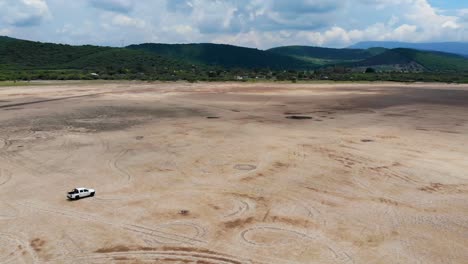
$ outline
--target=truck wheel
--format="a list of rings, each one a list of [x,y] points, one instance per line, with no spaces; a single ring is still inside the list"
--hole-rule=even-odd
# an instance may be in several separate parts
[[[92,192],[90,196],[93,197],[95,194],[95,192]]]

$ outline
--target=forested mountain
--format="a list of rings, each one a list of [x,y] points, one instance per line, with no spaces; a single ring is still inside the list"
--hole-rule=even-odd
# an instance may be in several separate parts
[[[230,68],[262,69],[266,68],[278,70],[299,69],[311,69],[317,67],[314,63],[308,62],[291,57],[267,51],[249,48],[220,44],[210,44],[207,43],[203,44],[147,44],[133,45],[126,47],[129,49],[146,51],[161,55],[178,59],[195,64],[202,64]]]

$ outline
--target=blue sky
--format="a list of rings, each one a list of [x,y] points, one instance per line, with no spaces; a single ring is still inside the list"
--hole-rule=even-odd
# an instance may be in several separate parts
[[[344,47],[360,41],[377,40],[418,42],[437,41],[461,41],[468,42],[468,1],[442,0],[223,0],[76,0],[0,0],[0,34],[24,39],[71,44],[92,44],[117,46],[148,42],[171,43],[193,43],[206,42],[223,43],[260,48],[267,48],[284,45],[306,45],[336,47]]]
[[[462,8],[467,6],[467,5],[462,3],[465,1],[461,0],[432,0],[428,1],[430,4],[438,8],[447,9],[453,9]]]

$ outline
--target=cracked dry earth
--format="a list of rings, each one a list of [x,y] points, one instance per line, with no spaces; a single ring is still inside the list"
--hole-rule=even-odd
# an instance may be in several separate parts
[[[338,84],[140,83],[136,82],[90,83],[74,83],[0,88],[0,263],[191,263],[208,264],[279,263],[468,263],[468,86],[436,84]],[[70,202],[64,197],[68,190],[80,186],[97,189],[96,197]]]

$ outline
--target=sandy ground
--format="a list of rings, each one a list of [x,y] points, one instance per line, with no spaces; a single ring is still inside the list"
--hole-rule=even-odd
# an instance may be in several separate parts
[[[0,263],[232,263],[468,263],[468,86],[435,84],[241,84],[235,83],[211,84],[161,83],[124,83],[79,83],[0,88]],[[74,187],[96,188],[96,197],[69,202],[64,195]]]

